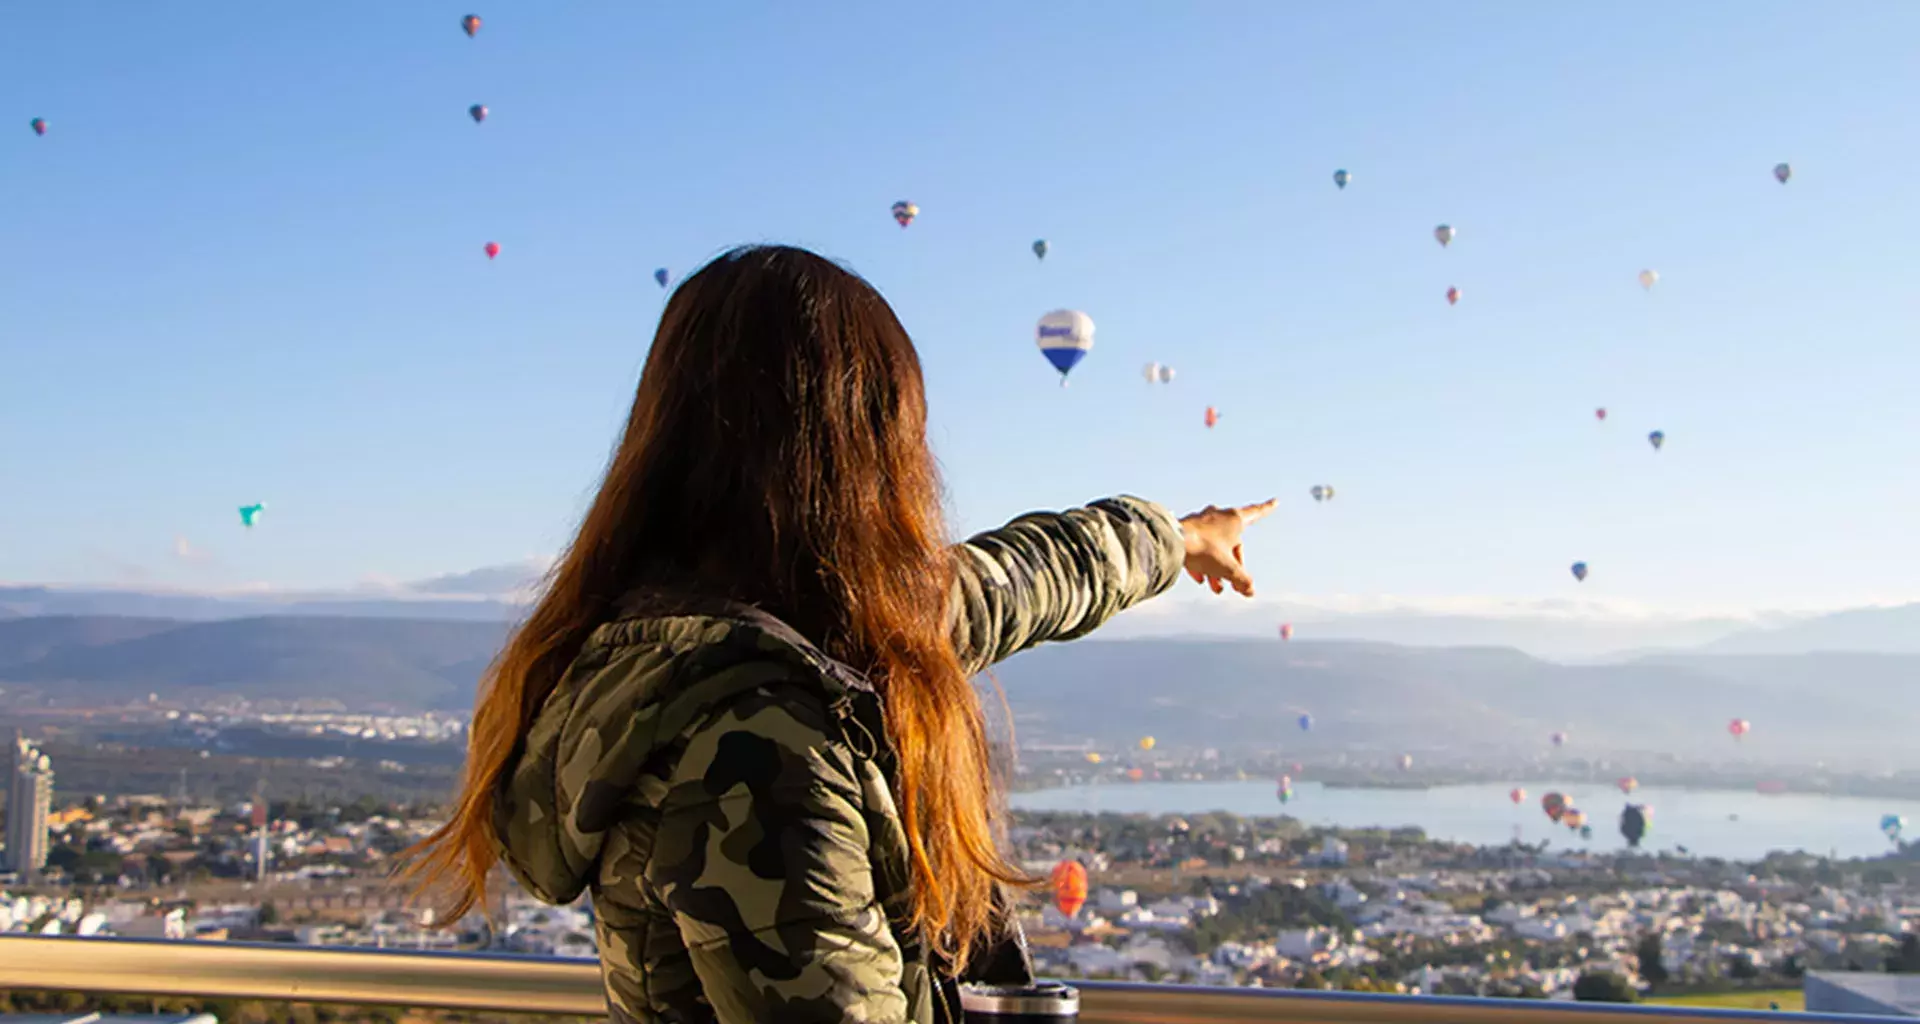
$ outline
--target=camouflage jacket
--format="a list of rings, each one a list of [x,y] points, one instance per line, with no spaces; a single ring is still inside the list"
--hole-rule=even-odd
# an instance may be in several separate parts
[[[828,658],[773,617],[745,606],[681,601],[662,609],[657,599],[596,630],[540,711],[495,801],[496,823],[512,873],[539,899],[564,904],[591,890],[610,1014],[614,1022],[930,1022],[955,1019],[952,984],[903,921],[910,900],[907,843],[895,809],[878,697],[858,672]],[[1161,506],[1119,497],[1065,513],[1028,515],[958,546],[950,611],[956,647],[970,673],[1036,644],[1085,635],[1118,611],[1171,587],[1182,565],[1181,527]],[[1008,971],[1004,949],[983,959]],[[1025,974],[1024,946],[1010,970]]]

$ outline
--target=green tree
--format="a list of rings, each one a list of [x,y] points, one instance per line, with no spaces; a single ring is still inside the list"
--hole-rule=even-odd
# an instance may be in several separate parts
[[[1898,949],[1887,958],[1886,969],[1889,973],[1920,973],[1920,935],[1909,933],[1902,936]]]
[[[1652,986],[1657,987],[1669,981],[1669,974],[1664,965],[1664,952],[1662,936],[1660,932],[1648,932],[1641,937],[1636,946],[1636,953],[1639,963],[1639,973]]]
[[[1574,998],[1579,1001],[1588,1001],[1622,1003],[1638,1003],[1638,993],[1627,979],[1614,972],[1590,972],[1580,974],[1573,987]]]

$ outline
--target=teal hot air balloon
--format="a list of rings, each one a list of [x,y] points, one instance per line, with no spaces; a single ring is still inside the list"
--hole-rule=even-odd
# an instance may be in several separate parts
[[[1576,580],[1582,582],[1587,578],[1588,572],[1588,565],[1583,561],[1573,563],[1571,567],[1571,571]]]
[[[1334,182],[1338,188],[1343,190],[1351,181],[1351,173],[1345,169],[1340,169],[1335,171],[1333,177]]]
[[[1038,259],[1044,260],[1050,249],[1049,243],[1044,239],[1037,239],[1032,244],[1032,250]]]
[[[1901,842],[1906,820],[1903,816],[1895,814],[1886,814],[1880,820],[1880,828],[1890,841],[1896,844]]]
[[[264,503],[256,503],[251,505],[241,506],[238,510],[244,527],[251,528],[255,525],[264,509]]]
[[[1655,451],[1661,450],[1665,440],[1664,432],[1660,430],[1654,430],[1648,434],[1648,442]]]
[[[30,127],[37,136],[44,136],[47,131],[47,123],[43,118],[35,117],[30,122]]]

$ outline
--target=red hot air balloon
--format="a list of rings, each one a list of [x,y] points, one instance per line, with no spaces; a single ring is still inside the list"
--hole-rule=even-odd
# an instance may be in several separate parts
[[[1563,814],[1567,809],[1566,797],[1557,792],[1551,792],[1542,797],[1541,804],[1544,812],[1555,822],[1559,822]]]
[[[1205,426],[1211,429],[1216,425],[1220,418],[1217,410],[1210,406],[1206,408],[1204,418]]]
[[[476,15],[470,14],[463,17],[461,24],[463,30],[470,38],[475,36],[482,24],[482,19]]]
[[[485,254],[490,260],[495,258],[502,249],[497,242],[490,242],[485,245],[484,250]]]
[[[1509,792],[1510,801],[1516,805],[1523,803],[1527,795],[1525,788],[1516,787]]]
[[[1750,731],[1751,726],[1747,720],[1736,718],[1729,722],[1728,731],[1734,739],[1739,740]]]
[[[1279,628],[1279,632],[1280,638],[1284,641],[1290,641],[1293,635],[1293,628],[1290,623],[1284,623]]]
[[[1075,916],[1085,903],[1088,891],[1088,879],[1084,866],[1077,861],[1061,861],[1051,872],[1051,882],[1054,892],[1054,903],[1063,915],[1070,918]]]
[[[1450,305],[1455,305],[1461,297],[1462,293],[1460,289],[1456,287],[1450,287],[1445,295]]]
[[[1607,417],[1607,410],[1603,407],[1595,409],[1595,419],[1604,423]]]
[[[1631,776],[1621,777],[1617,782],[1617,786],[1623,794],[1631,794],[1638,788],[1639,784],[1636,778]]]

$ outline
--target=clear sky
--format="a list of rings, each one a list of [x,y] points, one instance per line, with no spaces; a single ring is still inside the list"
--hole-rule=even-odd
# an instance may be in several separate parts
[[[680,275],[735,242],[787,240],[845,260],[885,291],[922,348],[957,534],[1024,512],[1132,491],[1177,508],[1282,495],[1283,511],[1250,538],[1249,561],[1268,594],[1618,600],[1679,609],[1842,605],[1920,597],[1920,344],[1917,5],[1712,1],[1606,5],[1211,2],[1206,4],[488,3],[477,39],[460,33],[461,7],[417,3],[98,5],[22,0],[0,14],[0,581],[326,588],[463,571],[558,550],[597,480],[663,301],[654,267]],[[1033,345],[1033,320],[1057,306],[1085,309],[1099,326],[1094,350],[1064,391]],[[921,218],[903,233],[887,215],[894,199],[918,202]],[[1173,385],[1149,387],[1139,373],[1149,359],[1178,368]],[[243,532],[235,507],[266,502],[261,527]],[[1339,497],[1315,507],[1307,488],[1324,481]],[[1444,221],[1460,233],[1444,251],[1431,234]]]

